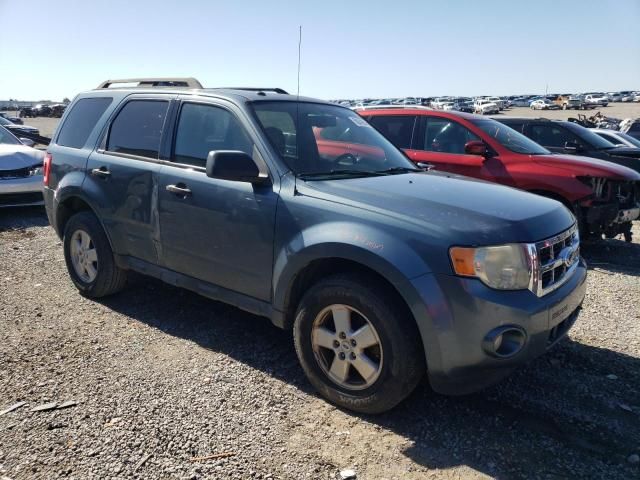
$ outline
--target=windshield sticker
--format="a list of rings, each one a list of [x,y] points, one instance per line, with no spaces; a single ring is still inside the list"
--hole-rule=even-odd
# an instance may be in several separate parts
[[[361,117],[357,116],[349,117],[349,119],[356,125],[362,127],[370,127],[372,126]]]

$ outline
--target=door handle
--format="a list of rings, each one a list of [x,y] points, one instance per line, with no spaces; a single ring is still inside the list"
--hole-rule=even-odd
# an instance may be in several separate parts
[[[192,191],[183,184],[179,184],[177,185],[168,185],[166,186],[166,190],[177,195],[186,197],[191,195]]]
[[[99,168],[95,168],[90,171],[92,175],[104,178],[110,177],[111,173],[106,166],[102,166]]]

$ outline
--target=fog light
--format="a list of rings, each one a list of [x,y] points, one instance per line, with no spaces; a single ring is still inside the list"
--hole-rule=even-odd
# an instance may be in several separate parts
[[[490,355],[499,358],[509,358],[514,356],[522,350],[526,342],[527,334],[521,327],[515,326],[501,326],[490,331],[483,340],[482,345],[484,351]]]

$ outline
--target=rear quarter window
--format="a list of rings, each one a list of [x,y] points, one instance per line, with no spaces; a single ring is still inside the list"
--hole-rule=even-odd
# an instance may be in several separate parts
[[[96,97],[92,98],[84,98],[79,100],[73,105],[62,126],[56,142],[58,145],[73,148],[82,148],[85,144],[89,136],[95,127],[97,122],[112,102],[114,98],[108,97]]]

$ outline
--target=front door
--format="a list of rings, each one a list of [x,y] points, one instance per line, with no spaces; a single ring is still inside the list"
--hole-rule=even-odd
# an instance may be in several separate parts
[[[208,153],[214,150],[241,150],[257,158],[254,142],[243,125],[237,113],[228,106],[184,101],[179,108],[170,163],[163,166],[159,183],[159,213],[164,267],[207,282],[266,301],[270,299],[273,252],[274,222],[278,195],[273,185],[257,185],[211,178],[206,176],[205,166]]]

